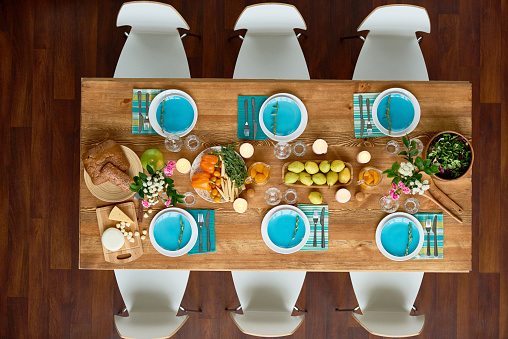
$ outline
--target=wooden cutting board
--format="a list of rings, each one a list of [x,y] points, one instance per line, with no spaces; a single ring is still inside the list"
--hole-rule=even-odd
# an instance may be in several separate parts
[[[97,208],[96,211],[98,221],[98,225],[100,233],[100,237],[102,240],[102,235],[105,230],[112,227],[115,228],[118,221],[111,220],[108,218],[110,212],[114,206],[118,206],[126,215],[134,221],[127,230],[134,232],[133,233],[134,242],[132,243],[125,238],[125,244],[117,251],[110,251],[102,245],[105,261],[113,263],[126,263],[134,260],[140,257],[143,253],[142,241],[141,241],[140,236],[134,236],[134,233],[137,231],[141,234],[137,220],[135,207],[133,202],[125,202],[125,203]]]

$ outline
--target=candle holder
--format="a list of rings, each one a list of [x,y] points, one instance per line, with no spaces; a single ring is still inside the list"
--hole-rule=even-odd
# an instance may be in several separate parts
[[[184,196],[183,200],[184,202],[184,206],[188,208],[192,207],[195,205],[196,201],[196,197],[194,193],[190,192],[187,192],[183,194]]]
[[[274,153],[277,158],[282,160],[288,158],[291,153],[291,147],[288,143],[284,142],[278,142],[274,147]]]
[[[284,200],[286,203],[287,204],[294,204],[297,202],[298,198],[298,194],[296,190],[294,189],[287,189],[284,193]]]
[[[280,203],[282,198],[280,190],[276,188],[272,187],[273,188],[269,188],[265,193],[264,198],[265,200],[268,204],[273,206],[278,204]]]
[[[414,214],[418,212],[420,208],[420,204],[418,200],[416,198],[412,197],[407,199],[404,205],[404,207],[407,213],[412,214]]]
[[[301,141],[298,141],[293,144],[293,153],[297,156],[302,156],[306,154],[307,148],[306,144],[305,143]]]
[[[199,138],[195,135],[188,135],[185,139],[185,146],[187,150],[191,151],[195,151],[201,146],[201,142]]]
[[[396,212],[399,206],[399,202],[398,200],[394,200],[390,197],[384,197],[384,196],[380,198],[379,202],[379,206],[381,210],[387,213],[391,213]]]
[[[173,152],[178,152],[182,149],[183,143],[182,139],[177,135],[175,134],[170,134],[166,137],[165,142],[165,146],[168,151]]]
[[[398,155],[398,154],[400,151],[400,146],[398,142],[394,140],[389,140],[391,141],[388,141],[385,147],[386,151],[389,155]]]

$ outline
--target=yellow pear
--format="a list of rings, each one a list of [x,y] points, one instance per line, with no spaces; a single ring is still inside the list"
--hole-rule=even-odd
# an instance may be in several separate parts
[[[344,184],[348,182],[350,182],[349,181],[351,177],[349,168],[345,167],[339,174],[339,182]]]
[[[301,172],[299,175],[299,178],[301,182],[305,185],[310,186],[313,184],[313,180],[311,179],[311,175],[309,173],[305,172]]]
[[[321,193],[316,191],[314,191],[310,193],[308,197],[309,197],[310,202],[314,204],[321,204],[323,200]]]
[[[287,184],[292,184],[299,180],[299,175],[295,173],[291,172],[288,172],[285,174],[284,181]]]
[[[334,160],[331,164],[331,170],[335,172],[339,172],[343,170],[345,166],[344,162],[340,160]]]
[[[319,169],[318,165],[314,162],[313,161],[309,161],[305,163],[305,169],[308,173],[312,175],[312,174],[316,174],[319,170]]]

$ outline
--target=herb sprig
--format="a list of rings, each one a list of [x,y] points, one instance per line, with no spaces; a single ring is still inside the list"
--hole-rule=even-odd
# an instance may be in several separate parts
[[[299,218],[297,215],[296,220],[296,222],[294,232],[291,240],[288,245],[289,248],[292,242],[295,238],[298,231],[298,228]]]
[[[391,120],[389,112],[390,108],[391,95],[388,96],[386,111],[385,116],[385,117],[388,121],[389,131],[388,135],[389,134],[390,136],[391,132]]]
[[[410,222],[408,225],[409,230],[408,233],[408,241],[405,252],[405,255],[408,255],[409,247],[411,242],[413,238],[412,233],[412,227]]]
[[[245,164],[242,159],[238,156],[234,150],[234,143],[227,145],[227,147],[221,147],[221,151],[213,152],[211,153],[217,156],[221,156],[223,163],[225,167],[225,170],[231,181],[235,183],[235,187],[241,187],[244,183],[248,176],[247,171]]]

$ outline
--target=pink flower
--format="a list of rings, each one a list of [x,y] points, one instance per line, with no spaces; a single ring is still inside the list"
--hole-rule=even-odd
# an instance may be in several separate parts
[[[173,161],[169,161],[167,167],[171,168],[169,169],[174,169],[176,167],[176,163]]]
[[[403,193],[408,194],[410,193],[410,189],[407,187],[405,187],[402,189]]]
[[[390,184],[392,185],[393,190],[395,190],[397,187],[395,183]]]
[[[392,196],[392,197],[394,200],[398,200],[400,196],[398,195],[400,194],[394,193]]]
[[[150,207],[150,203],[148,201],[144,200],[142,202],[143,207],[147,208]]]
[[[389,191],[389,195],[391,196],[395,193],[395,189],[393,189]]]
[[[169,207],[171,203],[171,199],[169,199],[165,202],[165,206],[168,207]]]
[[[401,180],[398,184],[398,187],[401,188],[405,188],[405,186],[403,182]]]
[[[164,174],[167,176],[172,176],[173,174],[174,168],[170,168],[169,165],[168,166],[164,168]]]

